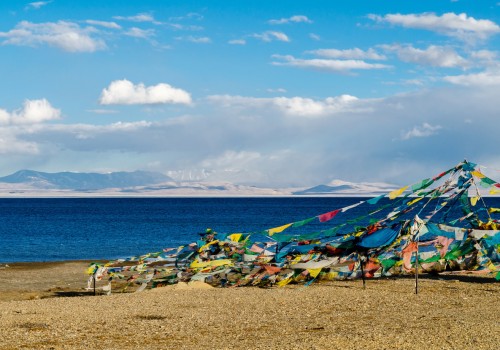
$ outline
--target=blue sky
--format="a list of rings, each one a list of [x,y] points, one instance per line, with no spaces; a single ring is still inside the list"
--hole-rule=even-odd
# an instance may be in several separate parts
[[[0,154],[1,176],[23,168],[45,171],[111,171],[143,169],[163,172],[179,179],[189,177],[268,186],[307,186],[339,179],[358,181],[381,181],[406,184],[467,159],[500,169],[500,156],[497,150],[500,109],[500,3],[496,1],[204,1],[52,1],[12,1],[0,3],[0,90]]]

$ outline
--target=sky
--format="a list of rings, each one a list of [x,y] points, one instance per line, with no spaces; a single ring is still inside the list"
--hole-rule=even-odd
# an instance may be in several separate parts
[[[368,1],[275,1],[269,0],[227,1],[153,0],[19,1],[0,1],[0,177],[18,170],[97,172],[146,170],[162,172],[176,179],[201,179],[269,187],[310,186],[337,180],[383,182],[405,185],[436,174],[465,159],[500,170],[500,1],[472,0]]]

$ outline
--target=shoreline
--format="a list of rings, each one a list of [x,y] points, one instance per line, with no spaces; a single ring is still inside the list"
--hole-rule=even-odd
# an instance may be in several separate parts
[[[0,271],[0,349],[82,349],[86,348],[133,349],[150,347],[240,349],[256,349],[263,348],[286,349],[292,348],[323,349],[341,348],[354,349],[454,349],[459,348],[494,349],[500,341],[499,304],[500,283],[492,279],[471,275],[422,276],[418,295],[414,295],[414,281],[412,277],[400,278],[368,279],[364,290],[361,280],[331,281],[315,283],[308,287],[301,285],[266,288],[251,287],[221,288],[185,283],[148,290],[140,293],[117,293],[93,296],[92,292],[84,290],[87,277],[84,272],[87,262],[21,263]]]
[[[85,289],[88,277],[85,272],[91,262],[106,262],[110,260],[96,259],[94,260],[68,260],[41,262],[26,262],[0,263],[0,301],[29,300],[90,294]],[[461,282],[475,284],[481,284],[490,283],[499,287],[500,292],[500,281],[495,280],[493,275],[482,275],[464,271],[449,271],[438,275],[420,274],[419,279],[424,285],[426,281]],[[413,281],[413,275],[399,276],[367,279],[367,285],[373,282],[378,283],[383,280],[385,284],[397,280]],[[320,281],[312,285],[322,285],[330,283],[361,283],[361,279],[357,280]],[[302,288],[302,284],[296,284],[291,288]],[[242,287],[245,289],[258,287]]]

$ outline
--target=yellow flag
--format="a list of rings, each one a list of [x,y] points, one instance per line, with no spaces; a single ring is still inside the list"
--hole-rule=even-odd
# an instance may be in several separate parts
[[[234,264],[232,260],[230,259],[222,259],[218,260],[202,261],[194,260],[189,267],[194,268],[214,267],[227,265],[228,266],[233,266]]]
[[[472,171],[471,173],[472,175],[477,177],[481,179],[485,177],[486,176],[481,173],[481,172],[474,170],[476,171]]]
[[[315,269],[307,269],[310,275],[314,278],[316,278],[320,272],[321,272],[322,268],[319,268]]]
[[[409,206],[410,206],[423,199],[425,197],[419,197],[415,199],[414,199],[406,204]]]
[[[500,193],[500,189],[492,188],[491,188],[489,192],[489,194],[498,194]]]
[[[283,231],[292,225],[294,223],[289,223],[291,224],[282,225],[284,226],[277,227],[270,229],[267,230],[270,236],[271,236],[276,233],[279,233]]]
[[[242,234],[240,233],[235,233],[228,236],[228,237],[231,241],[235,242],[239,242],[241,240]]]
[[[277,282],[276,284],[280,287],[282,287],[286,285],[290,282],[292,281],[292,277],[289,277],[287,278]]]
[[[490,213],[500,213],[500,208],[489,208],[488,211]]]
[[[472,206],[475,206],[479,198],[480,197],[474,196],[476,197],[471,197],[470,200]]]
[[[218,240],[213,240],[215,241],[212,241],[202,246],[198,249],[198,253],[199,251],[200,253],[207,249],[209,246],[215,244],[219,242]]]
[[[393,191],[389,193],[389,197],[391,200],[396,198],[402,194],[408,187],[409,186],[406,186],[394,191]]]
[[[86,270],[86,274],[91,275],[92,275],[97,271],[97,267],[94,265],[92,265]]]

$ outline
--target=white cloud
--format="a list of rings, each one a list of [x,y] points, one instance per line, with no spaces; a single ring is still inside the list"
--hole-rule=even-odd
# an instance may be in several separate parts
[[[165,23],[166,25],[175,30],[195,31],[200,31],[204,29],[202,26],[196,25],[187,25],[175,23]]]
[[[212,40],[208,37],[200,37],[190,36],[187,36],[183,37],[177,37],[174,39],[181,41],[186,41],[198,44],[208,44],[212,42]]]
[[[154,17],[150,14],[146,13],[139,13],[139,14],[132,16],[114,16],[113,18],[117,20],[129,21],[134,22],[155,22],[155,21]]]
[[[204,17],[204,16],[198,13],[194,12],[190,12],[184,16],[171,17],[170,16],[169,21],[175,21],[192,20],[196,20],[201,21]]]
[[[92,25],[104,27],[110,29],[121,29],[122,27],[115,22],[104,21],[94,20],[86,20],[85,23]]]
[[[321,37],[318,35],[314,33],[310,33],[309,36],[312,40],[317,41],[321,40]]]
[[[35,1],[37,2],[32,2],[27,5],[26,8],[27,9],[36,9],[36,10],[51,3],[53,1]]]
[[[236,39],[232,40],[229,40],[228,43],[232,45],[244,45],[246,44],[246,40],[242,39]]]
[[[493,21],[471,17],[464,13],[458,14],[450,12],[439,16],[433,13],[411,14],[404,15],[402,14],[388,14],[384,16],[370,15],[368,17],[379,22],[385,22],[396,25],[400,25],[407,28],[423,29],[458,38],[464,40],[485,39],[492,35],[500,32],[500,27]]]
[[[101,92],[100,101],[101,105],[120,104],[126,105],[139,104],[191,104],[191,97],[189,93],[181,89],[172,87],[168,84],[162,83],[147,87],[142,83],[135,85],[131,81],[125,80],[116,80],[110,83],[110,85]]]
[[[492,69],[477,73],[466,74],[453,76],[445,76],[443,79],[448,82],[453,84],[467,86],[500,86],[500,68],[498,69]]]
[[[360,59],[381,60],[385,60],[386,58],[384,55],[378,54],[375,50],[371,48],[366,51],[364,51],[358,48],[351,49],[346,49],[342,50],[338,49],[320,49],[307,52],[322,57],[340,59]]]
[[[153,29],[141,29],[136,27],[132,27],[124,33],[125,35],[137,38],[147,39],[153,36],[155,36],[155,30]]]
[[[56,170],[67,168],[84,171],[91,167],[113,168],[119,170],[134,168],[140,169],[155,161],[161,161],[160,171],[208,168],[220,179],[259,185],[286,186],[293,184],[300,186],[321,184],[339,178],[355,181],[379,181],[406,184],[437,174],[459,162],[465,157],[479,164],[492,165],[491,159],[499,159],[496,148],[500,87],[456,86],[450,85],[376,99],[356,99],[339,96],[330,98],[299,96],[292,98],[265,98],[242,96],[214,96],[202,99],[176,116],[169,112],[163,120],[103,125],[42,123],[0,126],[0,139],[6,140],[0,150],[7,156],[0,157],[0,165],[5,172],[22,168],[27,165],[51,166]],[[29,149],[38,155],[29,156]]]
[[[106,43],[101,39],[90,36],[97,31],[93,27],[82,28],[76,23],[62,21],[56,22],[50,22],[37,24],[26,21],[23,21],[17,24],[15,28],[7,32],[0,32],[0,38],[6,38],[1,44],[8,45],[31,46],[36,46],[44,44],[70,52],[92,52],[106,48]]]
[[[348,112],[354,110],[359,110],[360,106],[357,104],[358,98],[348,95],[343,95],[335,97],[329,97],[323,100],[315,100],[310,98],[296,97],[289,98],[285,97],[263,98],[223,95],[214,95],[206,98],[211,102],[221,106],[242,108],[246,109],[261,108],[271,108],[285,115],[304,117],[321,117],[341,112]]]
[[[41,123],[47,121],[60,119],[61,115],[61,111],[51,106],[51,104],[45,99],[41,99],[37,100],[25,100],[23,104],[22,108],[15,110],[10,113],[0,108],[0,124],[9,124],[13,125],[20,124],[32,124]]]
[[[267,32],[252,34],[251,36],[255,38],[259,39],[265,42],[269,42],[277,40],[278,41],[286,42],[290,42],[289,38],[285,33],[276,31],[265,31]]]
[[[389,51],[396,52],[400,60],[406,62],[437,67],[460,67],[465,68],[469,66],[469,62],[458,54],[453,48],[448,47],[431,45],[425,49],[419,49],[409,45],[402,46],[400,45],[384,45],[383,48]]]
[[[284,24],[293,22],[294,23],[313,23],[307,16],[301,15],[295,15],[288,18],[274,19],[268,21],[269,24]]]
[[[382,64],[368,63],[362,60],[345,60],[323,59],[299,59],[289,55],[284,56],[278,55],[273,55],[273,58],[283,60],[281,61],[275,61],[271,63],[274,65],[291,66],[303,68],[309,68],[340,73],[346,73],[355,70],[360,70],[383,69],[391,68],[391,66]]]
[[[28,155],[37,156],[39,152],[39,146],[34,142],[29,142],[18,139],[15,134],[12,133],[12,130],[8,130],[0,128],[0,154],[4,154],[10,157],[17,155]]]
[[[231,171],[238,170],[247,166],[248,166],[257,159],[261,158],[261,154],[257,152],[241,151],[240,152],[229,150],[218,156],[213,158],[204,159],[201,163],[201,166],[207,168],[215,168],[220,169],[224,171]]]
[[[406,132],[402,132],[401,137],[402,140],[408,140],[412,138],[420,138],[432,136],[437,134],[437,132],[443,128],[439,125],[437,125],[433,126],[426,122],[425,122],[420,126],[416,126],[414,127],[410,130]]]

